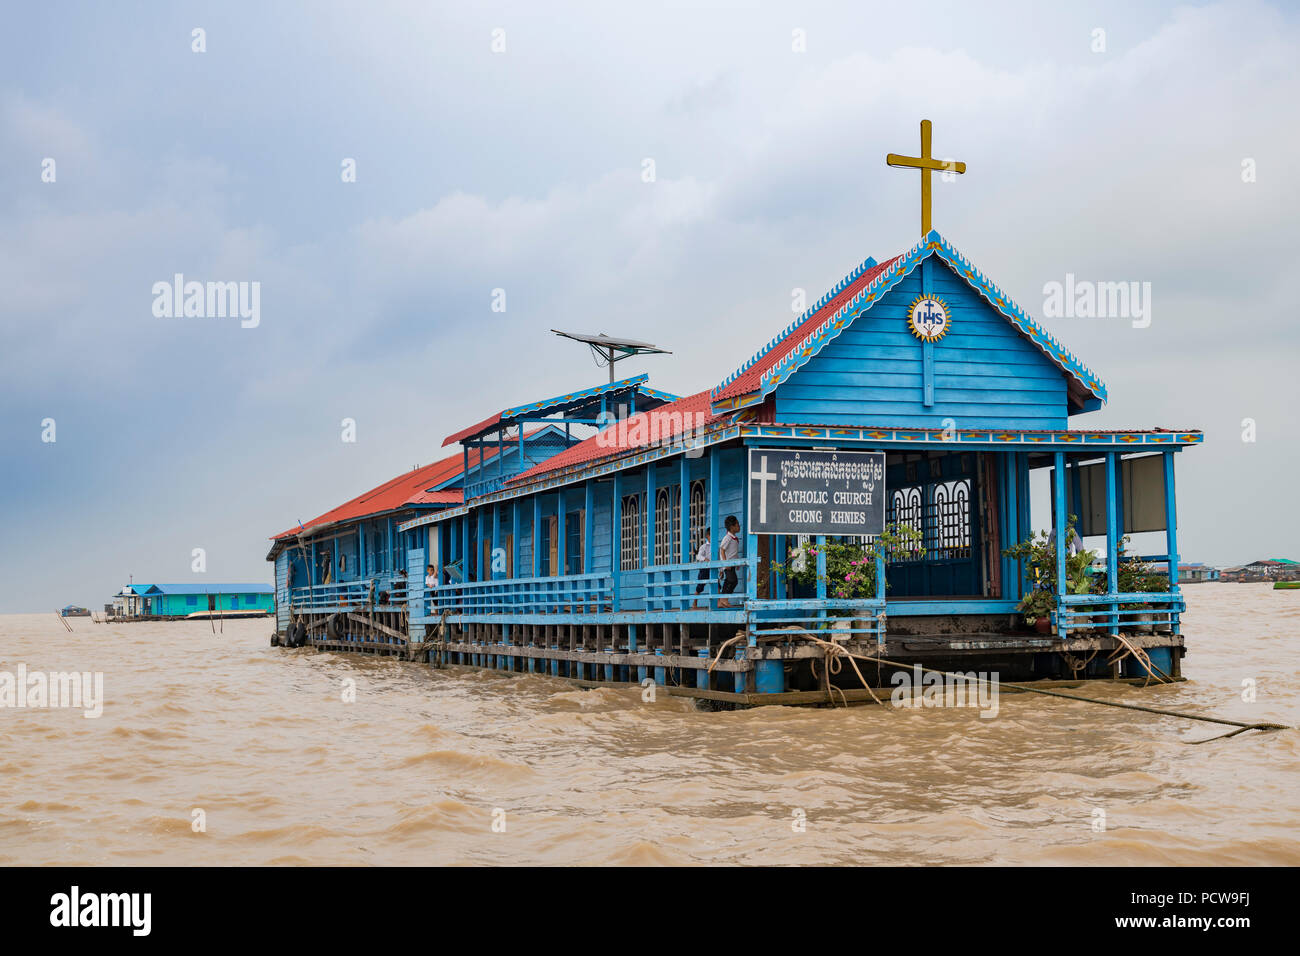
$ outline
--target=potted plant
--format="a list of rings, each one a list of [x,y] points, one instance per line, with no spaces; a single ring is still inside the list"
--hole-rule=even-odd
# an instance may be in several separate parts
[[[1168,578],[1155,571],[1153,567],[1136,556],[1129,558],[1123,556],[1129,540],[1127,535],[1123,540],[1116,565],[1117,577],[1117,588],[1120,593],[1131,594],[1168,592]],[[1156,629],[1154,613],[1140,613],[1122,620],[1130,622],[1137,633],[1150,633]],[[1148,612],[1154,608],[1151,603],[1144,602],[1121,605],[1121,610]]]
[[[1055,592],[1039,588],[1035,588],[1022,599],[1018,607],[1023,616],[1025,623],[1034,628],[1041,634],[1048,634],[1051,629],[1051,613],[1055,611],[1057,604]]]
[[[895,524],[887,527],[868,544],[828,541],[819,547],[814,540],[789,550],[786,562],[772,562],[772,570],[794,588],[815,592],[818,582],[817,564],[819,552],[824,552],[826,594],[830,599],[871,600],[876,597],[876,558],[881,555],[887,563],[896,555],[905,553],[909,556],[924,555],[921,532],[906,525]],[[852,609],[836,609],[831,612],[832,616],[852,616]]]
[[[1026,624],[1045,634],[1050,630],[1050,614],[1057,609],[1057,562],[1055,543],[1047,532],[1035,534],[1003,552],[1004,556],[1026,563],[1032,588],[1020,601],[1018,607]],[[1093,550],[1082,550],[1075,554],[1066,554],[1066,594],[1096,593],[1100,582],[1093,573],[1093,565],[1097,556]],[[1077,618],[1070,629],[1076,631],[1090,630],[1093,621],[1091,617]],[[1065,538],[1070,541],[1075,523],[1075,516],[1069,516]]]

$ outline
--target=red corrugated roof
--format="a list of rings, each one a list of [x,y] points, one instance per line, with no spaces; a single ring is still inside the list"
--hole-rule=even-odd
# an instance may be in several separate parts
[[[613,457],[639,448],[660,445],[688,430],[708,426],[724,416],[711,413],[710,391],[706,390],[652,410],[630,416],[509,480],[506,484],[517,484],[554,471],[585,464],[607,457]]]
[[[444,447],[457,442],[466,437],[480,433],[495,425],[501,421],[503,415],[499,412],[482,421],[459,431],[447,437],[442,443]]]
[[[463,454],[459,452],[438,462],[404,473],[305,523],[302,529],[296,527],[275,536],[273,541],[293,536],[301,532],[398,509],[409,503],[438,503],[433,501],[413,502],[413,498],[425,494],[456,494],[456,504],[462,503],[461,492],[429,492],[424,491],[461,475],[464,463]],[[479,463],[479,449],[469,451],[469,462],[471,469]],[[497,452],[496,448],[490,447],[483,450],[483,460],[490,460]]]
[[[772,369],[811,333],[836,314],[840,308],[901,257],[895,256],[873,267],[866,269],[810,317],[788,333],[765,353],[756,359],[752,365],[718,391],[715,400],[744,395],[757,390],[765,373]]]

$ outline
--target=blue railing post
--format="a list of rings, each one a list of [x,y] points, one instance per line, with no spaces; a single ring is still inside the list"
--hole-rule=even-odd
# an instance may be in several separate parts
[[[719,550],[721,538],[725,532],[720,526],[720,459],[718,449],[715,445],[709,449],[709,483],[708,487],[709,515],[709,526],[713,553],[708,556],[711,561],[720,556]],[[712,602],[710,608],[715,606]]]
[[[469,520],[470,514],[468,511],[459,518],[461,529],[461,552],[460,559],[462,580],[466,582],[470,581],[470,567]]]
[[[876,627],[876,633],[877,643],[881,645],[885,643],[884,627],[881,620],[885,612],[886,593],[885,564],[883,554],[877,553],[875,558],[876,586],[876,600],[882,604],[881,609],[874,612],[874,620]]]
[[[1116,494],[1116,452],[1108,452],[1105,458],[1106,472],[1107,518],[1107,584],[1108,598],[1119,593],[1118,577],[1119,573],[1117,516],[1115,504]],[[1111,613],[1109,618],[1112,632],[1119,632],[1119,603],[1113,603],[1107,606]]]
[[[826,544],[826,537],[818,534],[815,538],[816,556],[816,596],[819,601],[824,601],[827,597],[828,590],[827,585],[827,563],[825,550]],[[824,607],[818,611],[818,618],[824,622],[827,615]]]
[[[656,474],[653,462],[646,465],[646,505],[645,509],[646,521],[645,548],[642,566],[647,569],[655,564],[656,512]]]
[[[1065,603],[1062,599],[1067,591],[1066,568],[1066,491],[1065,454],[1059,451],[1054,453],[1053,486],[1055,507],[1054,522],[1057,575],[1057,628],[1058,636],[1064,637],[1069,630],[1064,617]]]
[[[758,576],[758,536],[752,533],[746,535],[746,596],[748,600],[757,600]]]
[[[494,502],[492,506],[491,547],[489,558],[489,579],[497,579],[497,574],[495,566],[498,552],[500,548],[500,506]],[[504,570],[501,577],[505,577]]]
[[[1168,449],[1163,452],[1167,554],[1167,562],[1170,592],[1175,599],[1171,606],[1170,621],[1172,634],[1180,633],[1180,615],[1173,610],[1179,590],[1178,583],[1178,572],[1179,556],[1177,552],[1175,483],[1174,450]]]
[[[475,566],[477,570],[476,580],[483,581],[486,577],[483,562],[483,544],[485,536],[485,515],[482,507],[475,509]]]
[[[620,601],[622,550],[622,472],[616,471],[613,477],[613,487],[611,509],[613,527],[610,554],[612,585],[612,611],[618,612],[621,606]]]
[[[569,575],[567,551],[567,499],[566,490],[562,485],[557,492],[557,512],[556,533],[557,541],[554,542],[557,556],[556,574],[561,577]]]
[[[508,577],[515,577],[520,575],[521,536],[520,501],[517,497],[512,502],[511,527],[511,558]]]
[[[678,490],[679,502],[679,533],[680,539],[679,558],[681,563],[689,563],[693,557],[690,536],[690,497],[689,460],[684,453],[679,460]],[[687,606],[684,601],[683,607]]]
[[[584,574],[591,575],[594,569],[593,560],[594,538],[594,519],[595,507],[594,496],[595,486],[593,480],[589,479],[584,483],[584,513],[582,530],[583,536],[583,548],[582,553],[583,565],[582,570]]]
[[[531,530],[532,544],[532,578],[540,577],[540,550],[541,502],[541,494],[534,494],[532,501],[532,526]]]

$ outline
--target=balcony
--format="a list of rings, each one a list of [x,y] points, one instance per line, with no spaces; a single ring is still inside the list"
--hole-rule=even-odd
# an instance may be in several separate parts
[[[405,577],[385,577],[320,585],[294,587],[290,592],[290,611],[330,612],[345,609],[379,609],[389,611],[406,610],[407,582]],[[379,600],[387,592],[386,603]]]
[[[1180,617],[1186,606],[1181,594],[1176,592],[1141,592],[1132,593],[1064,595],[1058,598],[1058,609],[1051,615],[1059,636],[1066,637],[1072,632],[1085,631],[1100,628],[1109,633],[1153,629],[1179,633]]]

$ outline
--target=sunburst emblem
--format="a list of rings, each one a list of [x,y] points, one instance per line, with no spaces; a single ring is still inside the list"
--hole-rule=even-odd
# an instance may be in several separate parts
[[[947,332],[951,324],[950,310],[946,302],[934,295],[924,294],[915,298],[910,305],[908,311],[908,325],[913,334],[922,341],[933,342],[942,338]]]

